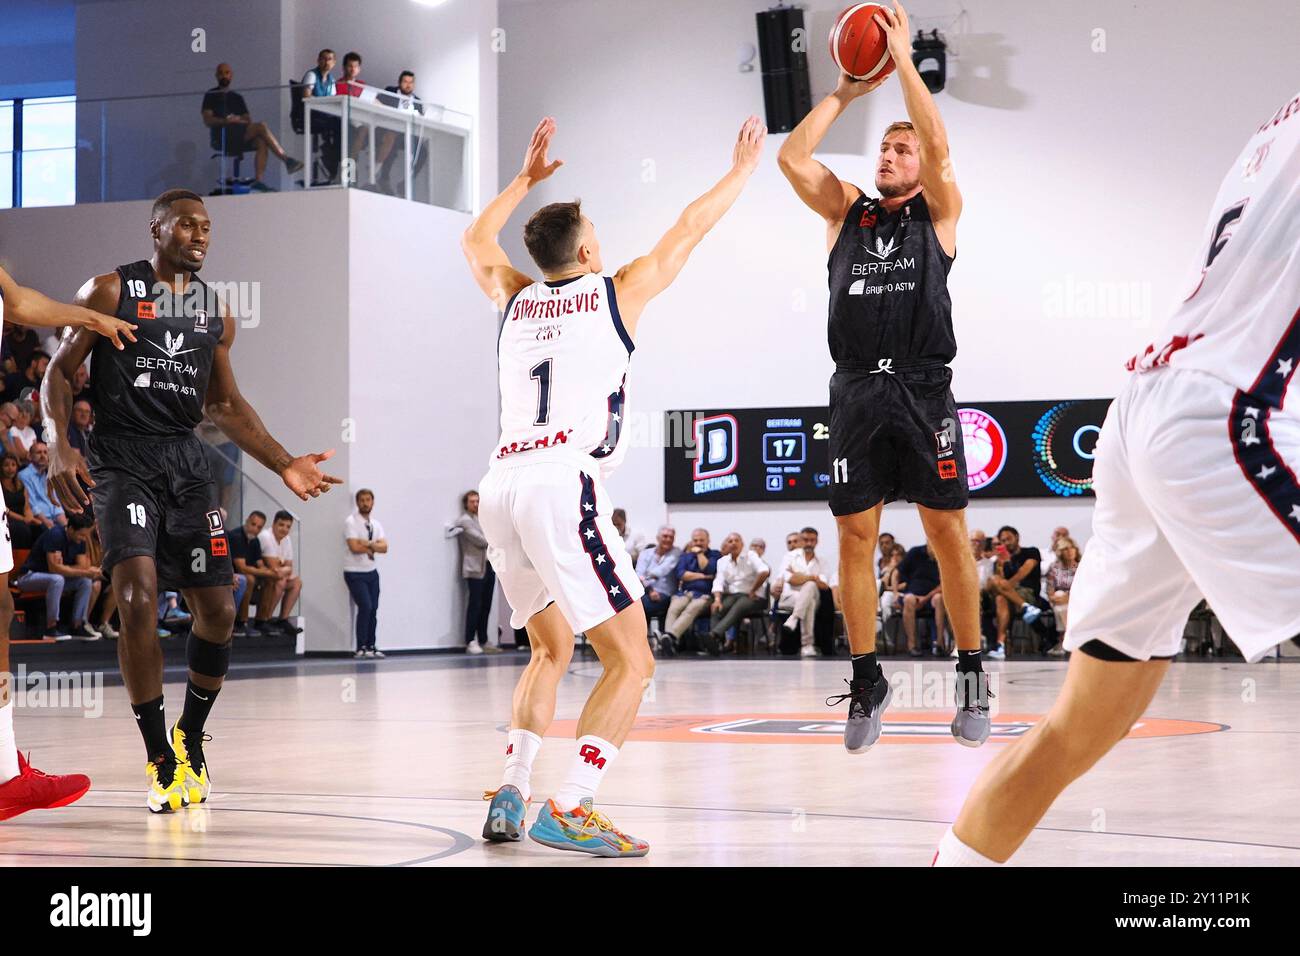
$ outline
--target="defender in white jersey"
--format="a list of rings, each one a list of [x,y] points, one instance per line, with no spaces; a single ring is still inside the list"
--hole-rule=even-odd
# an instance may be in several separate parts
[[[1060,792],[1126,735],[1148,706],[1178,648],[1190,610],[1204,597],[1247,659],[1255,662],[1278,643],[1300,635],[1300,420],[1292,389],[1300,359],[1300,100],[1297,94],[1258,128],[1222,182],[1203,235],[1191,293],[1172,315],[1163,336],[1128,363],[1134,375],[1110,409],[1096,449],[1094,535],[1072,586],[1067,648],[1073,651],[1066,682],[1050,714],[984,770],[936,855],[936,865],[978,865],[1004,861],[1017,849]]]
[[[655,665],[647,643],[641,584],[610,516],[612,509],[602,483],[626,448],[620,440],[627,374],[639,318],[647,302],[670,285],[697,244],[732,205],[757,164],[766,130],[756,116],[747,119],[733,147],[731,170],[710,190],[690,204],[650,253],[606,277],[594,228],[576,203],[553,203],[534,213],[525,227],[524,242],[544,277],[540,282],[514,269],[496,238],[527,191],[563,164],[546,158],[557,124],[546,117],[533,132],[521,172],[466,230],[462,245],[477,283],[504,310],[499,341],[501,435],[480,488],[480,515],[490,559],[513,611],[512,625],[527,627],[533,654],[515,690],[502,786],[484,795],[491,802],[483,837],[492,842],[520,841],[531,792],[531,767],[554,714],[557,686],[571,659],[575,633],[583,631],[605,667],[580,717],[571,769],[555,796],[543,805],[528,835],[544,845],[609,857],[645,855],[649,844],[621,832],[593,806],[595,791],[626,738]]]
[[[81,798],[89,790],[90,780],[82,774],[48,775],[31,767],[17,750],[13,727],[14,709],[10,676],[9,633],[14,608],[8,584],[8,575],[14,564],[8,523],[0,517],[0,822],[31,810],[63,807]],[[134,341],[133,326],[117,318],[52,300],[32,289],[18,285],[4,270],[0,268],[0,328],[5,319],[29,326],[47,328],[66,326],[90,329],[110,339],[121,349],[121,337]]]

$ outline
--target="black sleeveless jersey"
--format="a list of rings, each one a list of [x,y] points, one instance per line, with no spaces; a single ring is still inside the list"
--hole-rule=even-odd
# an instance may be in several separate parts
[[[828,332],[831,357],[841,366],[879,369],[951,363],[956,350],[946,278],[954,258],[947,255],[938,241],[925,198],[920,193],[891,214],[876,199],[861,195],[849,210],[828,260],[830,302]]]
[[[107,338],[97,337],[91,356],[90,398],[95,411],[95,431],[98,436],[141,439],[172,439],[191,435],[203,417],[205,396],[216,347],[223,333],[223,319],[204,282],[192,275],[185,293],[177,295],[159,281],[150,262],[143,260],[116,268],[122,285],[116,316],[137,326],[135,344],[123,339],[125,349],[118,351]]]

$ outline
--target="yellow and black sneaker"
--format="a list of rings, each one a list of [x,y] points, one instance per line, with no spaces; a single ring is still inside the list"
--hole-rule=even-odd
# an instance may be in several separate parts
[[[211,792],[211,785],[203,750],[203,743],[212,739],[209,735],[203,733],[195,734],[187,734],[179,728],[178,722],[172,729],[172,747],[177,757],[183,782],[183,788],[186,804],[196,806],[206,802]]]
[[[178,811],[185,803],[184,786],[185,777],[181,764],[176,760],[176,755],[170,751],[146,765],[151,784],[147,798],[148,807],[152,813],[162,813]]]

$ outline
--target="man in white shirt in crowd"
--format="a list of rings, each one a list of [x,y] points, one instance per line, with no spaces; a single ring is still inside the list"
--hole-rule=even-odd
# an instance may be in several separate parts
[[[13,425],[9,428],[9,436],[15,448],[15,452],[22,462],[28,460],[31,447],[39,438],[32,424],[35,410],[31,400],[21,400],[15,404],[16,412]],[[18,447],[22,449],[21,453],[16,452]]]
[[[785,585],[778,606],[793,612],[783,626],[792,630],[799,627],[801,643],[801,657],[815,657],[818,653],[814,641],[814,628],[817,610],[822,600],[833,599],[832,588],[837,584],[834,567],[826,566],[814,553],[819,539],[816,529],[806,526],[801,532],[802,548],[791,557],[786,573]]]
[[[755,551],[746,549],[740,533],[732,532],[723,541],[712,589],[711,620],[706,646],[711,655],[717,656],[724,641],[726,653],[735,652],[735,641],[726,638],[727,631],[752,615],[763,613],[766,605],[760,597],[770,571]]]
[[[612,522],[622,538],[629,555],[632,559],[634,567],[641,551],[648,545],[645,535],[628,527],[626,512],[621,508],[616,508],[611,513],[610,517]]]
[[[770,590],[772,597],[779,600],[785,586],[790,561],[802,550],[802,534],[796,531],[788,533],[785,539],[786,551],[780,558],[776,569],[770,579],[771,583]]]
[[[644,548],[636,561],[636,572],[645,590],[642,601],[652,634],[657,635],[661,629],[661,620],[666,616],[671,599],[677,588],[676,568],[682,552],[680,548],[675,547],[675,529],[669,526],[663,526],[658,531],[655,548]]]
[[[257,537],[265,564],[277,575],[273,578],[265,579],[257,599],[257,628],[263,632],[276,631],[294,636],[303,630],[289,621],[289,616],[299,597],[302,585],[301,579],[295,573],[292,541],[289,533],[294,519],[288,511],[281,510],[276,512],[270,527],[263,530]],[[271,616],[278,601],[281,611],[276,618]]]
[[[877,563],[877,577],[882,579],[887,566],[890,562],[892,549],[896,542],[895,536],[887,532],[881,532],[878,537],[878,541],[879,557]]]
[[[344,559],[344,577],[356,610],[356,658],[382,658],[386,656],[376,646],[377,612],[381,585],[374,555],[387,553],[388,546],[382,525],[372,515],[375,494],[369,489],[361,489],[355,496],[356,508],[345,520],[345,538],[347,553]]]
[[[970,532],[970,543],[977,571],[979,586],[981,593],[985,590],[994,572],[995,558],[986,548],[989,540],[983,530],[977,528]]]
[[[1041,594],[1044,598],[1048,598],[1047,587],[1047,574],[1051,567],[1057,561],[1056,546],[1060,539],[1070,537],[1068,528],[1064,526],[1058,526],[1053,531],[1051,537],[1051,543],[1044,556],[1041,568],[1042,579]]]

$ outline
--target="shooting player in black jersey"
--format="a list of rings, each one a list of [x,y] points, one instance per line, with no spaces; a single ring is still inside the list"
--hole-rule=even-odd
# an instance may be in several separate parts
[[[167,812],[208,799],[211,784],[203,751],[204,725],[228,670],[234,613],[231,563],[216,491],[202,446],[193,432],[205,413],[239,448],[276,473],[299,499],[317,496],[342,480],[322,473],[317,466],[334,452],[293,457],[270,434],[237,387],[229,358],[237,326],[198,276],[209,248],[211,224],[201,197],[184,189],[159,195],[152,208],[153,256],[90,279],[77,295],[77,304],[138,323],[137,340],[119,351],[84,328],[65,340],[48,367],[41,392],[45,417],[54,423],[49,466],[50,485],[69,514],[81,513],[92,499],[104,549],[102,567],[117,596],[122,625],[118,648],[122,674],[147,749],[151,784],[147,802],[153,812]],[[158,588],[182,591],[194,619],[188,646],[189,681],[182,715],[169,732],[163,710],[163,657],[155,635]],[[65,441],[71,407],[73,373],[89,355],[92,363],[92,401],[97,413],[87,461]]]
[[[801,199],[826,221],[830,294],[828,341],[837,368],[830,382],[831,507],[839,529],[841,598],[853,661],[849,705],[844,744],[851,753],[863,752],[877,740],[892,692],[876,661],[875,631],[877,590],[873,559],[883,504],[901,498],[915,503],[941,572],[941,596],[951,621],[958,648],[957,713],[952,723],[952,735],[965,746],[980,746],[990,734],[987,690],[980,662],[978,579],[966,530],[967,483],[961,431],[950,387],[952,361],[956,350],[946,278],[956,254],[956,226],[963,202],[951,171],[946,133],[939,112],[912,62],[908,19],[900,4],[874,18],[886,32],[910,121],[890,124],[881,143],[874,182],[881,198],[871,198],[812,158],[819,141],[852,100],[879,87],[885,81],[861,82],[843,74],[835,91],[814,108],[789,136],[778,154],[779,165]]]

